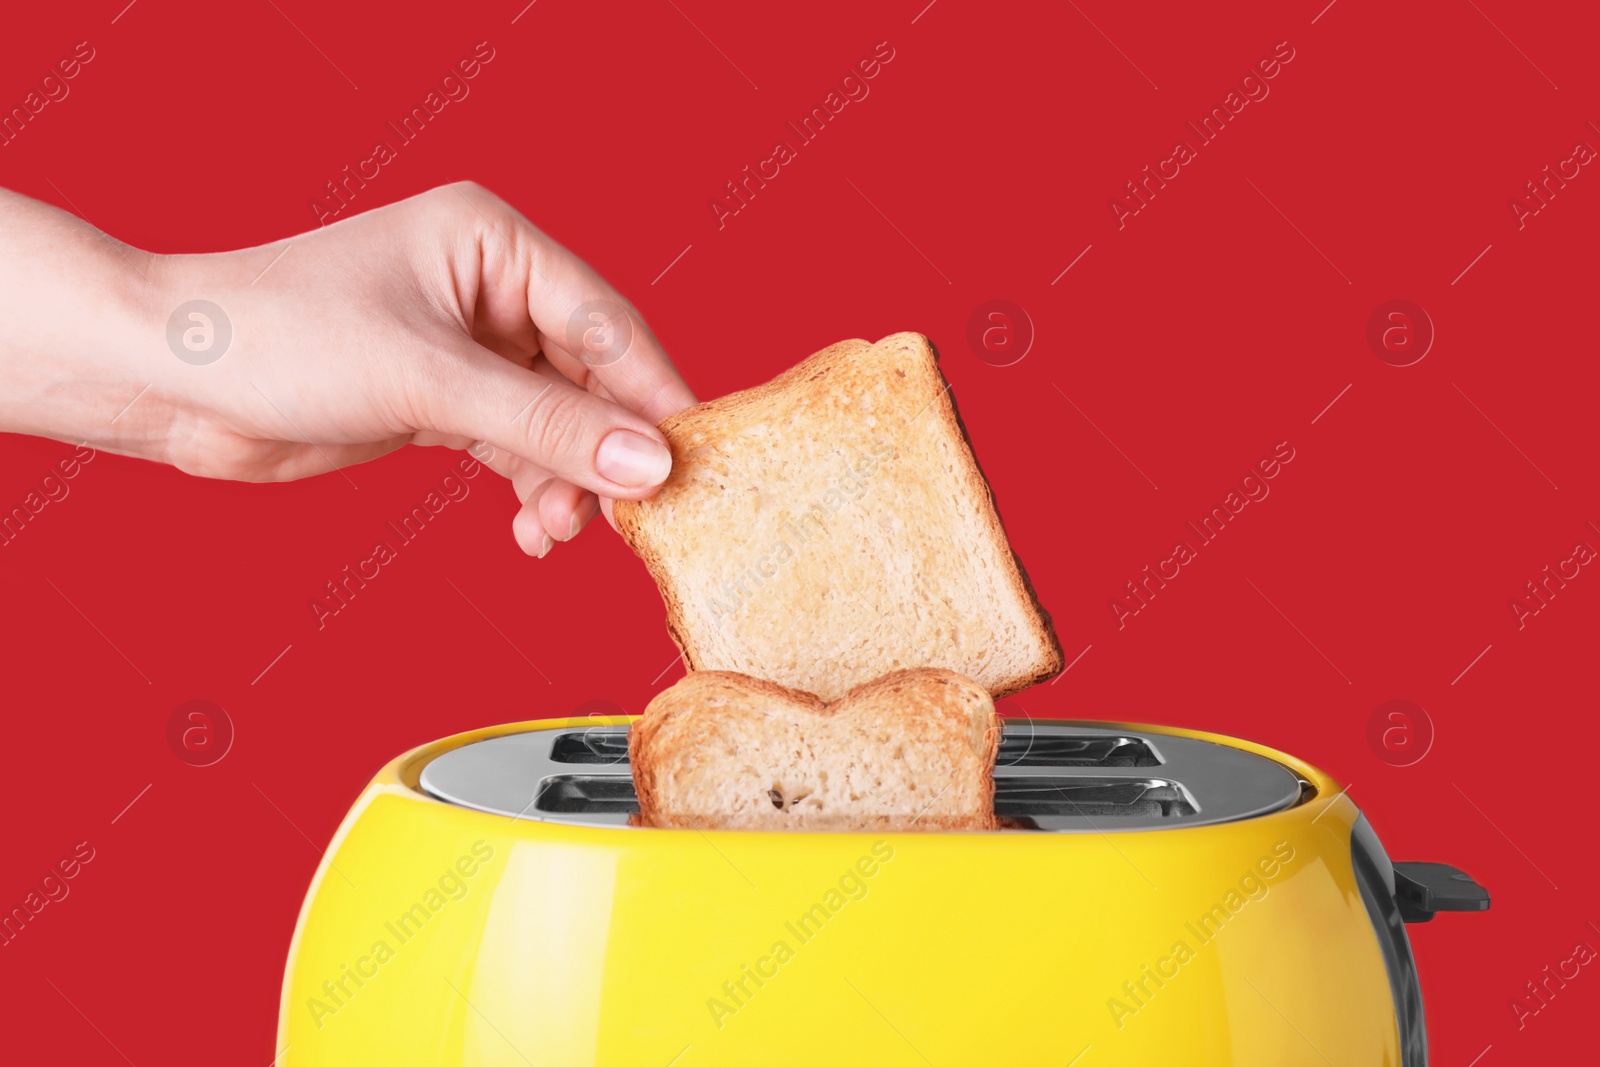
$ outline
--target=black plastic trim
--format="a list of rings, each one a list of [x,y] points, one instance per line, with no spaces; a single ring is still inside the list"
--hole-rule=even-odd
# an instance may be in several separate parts
[[[1394,867],[1397,900],[1402,918],[1406,923],[1429,922],[1440,911],[1472,912],[1489,910],[1490,893],[1464,872],[1448,864],[1429,862],[1395,862]]]
[[[1353,870],[1376,935],[1388,974],[1395,1010],[1401,1054],[1401,1067],[1425,1067],[1428,1061],[1426,1028],[1419,977],[1395,893],[1394,868],[1365,815],[1361,815],[1352,828],[1351,851]]]

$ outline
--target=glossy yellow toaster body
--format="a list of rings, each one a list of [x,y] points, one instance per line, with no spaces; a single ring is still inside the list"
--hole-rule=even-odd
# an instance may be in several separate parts
[[[1408,1067],[1425,1062],[1421,1009],[1392,867],[1359,811],[1334,781],[1302,761],[1239,740],[1165,728],[1102,723],[1055,724],[1093,738],[1140,738],[1151,751],[1203,742],[1267,761],[1293,778],[1293,795],[1274,811],[1210,823],[1156,815],[1126,830],[1114,811],[1085,801],[1072,830],[1024,829],[982,833],[754,833],[649,829],[562,819],[545,780],[523,810],[480,810],[430,794],[422,780],[432,762],[490,740],[530,737],[547,746],[602,729],[622,736],[630,719],[514,723],[446,739],[395,759],[369,784],[328,849],[300,913],[282,993],[278,1062],[289,1065],[607,1065],[647,1067],[850,1064],[959,1065],[1339,1064]],[[1164,767],[1135,762],[1096,772],[1119,781],[1159,782]]]

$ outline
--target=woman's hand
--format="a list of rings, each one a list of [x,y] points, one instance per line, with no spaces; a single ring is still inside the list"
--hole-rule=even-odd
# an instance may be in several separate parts
[[[16,328],[0,344],[0,429],[37,433],[172,464],[196,475],[243,480],[284,480],[324,473],[380,456],[407,443],[464,448],[512,481],[523,506],[512,526],[521,548],[537,557],[576,534],[609,499],[651,496],[670,470],[670,455],[655,424],[695,399],[635,310],[592,270],[495,196],[474,185],[459,183],[276,244],[220,254],[157,256],[123,246],[71,217],[10,193],[0,197],[0,281],[14,283],[0,310]]]

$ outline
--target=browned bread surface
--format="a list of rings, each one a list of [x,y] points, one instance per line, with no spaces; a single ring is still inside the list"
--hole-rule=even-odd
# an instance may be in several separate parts
[[[691,670],[734,670],[833,699],[866,681],[898,669],[935,665],[968,675],[999,697],[1059,673],[1063,662],[1055,635],[1010,545],[927,338],[902,332],[875,343],[847,340],[824,349],[766,384],[681,411],[660,424],[674,452],[674,468],[660,492],[648,501],[615,503],[616,525],[656,579],[667,607],[668,628]]]
[[[654,698],[630,732],[630,758],[643,825],[667,828],[759,830],[994,830],[992,771],[1002,731],[989,692],[971,680],[941,668],[899,671],[864,684],[830,705],[809,694],[731,672],[694,671]]]

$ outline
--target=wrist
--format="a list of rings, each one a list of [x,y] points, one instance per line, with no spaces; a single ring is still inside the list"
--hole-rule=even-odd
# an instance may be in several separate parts
[[[160,305],[153,283],[158,257],[118,243],[81,224],[58,225],[56,219],[45,219],[38,225],[23,225],[20,241],[4,240],[0,253],[11,265],[9,292],[0,298],[0,312],[10,325],[0,348],[0,430],[40,435],[67,441],[103,444],[118,450],[121,422],[116,416],[142,385],[140,368]]]

